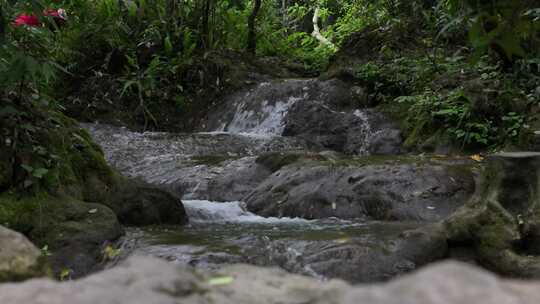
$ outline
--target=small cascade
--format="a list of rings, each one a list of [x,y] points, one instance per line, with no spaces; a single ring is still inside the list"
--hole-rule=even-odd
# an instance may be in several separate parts
[[[275,135],[281,135],[285,127],[283,121],[290,107],[302,98],[290,97],[285,101],[278,101],[271,103],[267,100],[263,101],[258,111],[249,108],[249,104],[244,102],[238,104],[236,112],[232,120],[228,125],[224,125],[220,131],[226,131],[235,134]]]
[[[195,224],[206,223],[214,224],[231,223],[267,224],[307,223],[310,221],[298,218],[279,218],[271,217],[267,218],[259,216],[245,210],[242,202],[215,202],[204,200],[183,200],[183,203],[191,223]]]
[[[313,80],[297,79],[288,79],[279,81],[263,82],[250,89],[239,92],[230,96],[224,100],[221,106],[216,108],[210,113],[205,130],[216,132],[227,132],[233,134],[240,134],[246,136],[262,136],[269,137],[278,136],[282,134],[285,127],[284,121],[291,107],[299,101],[311,99],[310,92],[315,82]]]
[[[369,144],[372,140],[374,133],[371,126],[367,112],[358,109],[354,111],[353,115],[357,117],[361,120],[362,139],[360,142],[364,144],[358,146],[355,151],[357,155],[361,155],[365,156],[370,154],[369,149]]]

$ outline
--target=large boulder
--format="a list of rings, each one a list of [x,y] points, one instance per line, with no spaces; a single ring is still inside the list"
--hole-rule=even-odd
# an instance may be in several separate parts
[[[345,112],[339,111],[323,102],[307,100],[302,100],[295,103],[289,111],[284,122],[285,126],[283,136],[294,136],[305,140],[316,148],[333,150],[350,154],[375,154],[388,155],[399,154],[404,151],[401,146],[402,140],[400,131],[397,125],[393,123],[383,115],[372,110],[357,110],[353,112]]]
[[[255,155],[263,152],[297,150],[306,147],[303,141],[292,138],[276,137],[254,137],[231,134],[217,133],[182,134],[148,133],[139,133],[111,126],[95,124],[84,125],[89,130],[96,141],[102,145],[108,162],[123,174],[129,177],[138,177],[149,183],[168,190],[183,199],[202,199],[219,201],[240,200],[257,186],[270,172],[254,162]],[[115,210],[114,204],[109,206]]]
[[[471,163],[465,162],[449,162],[411,157],[393,158],[370,157],[357,159],[347,158],[340,160],[302,162],[284,167],[270,176],[245,198],[248,210],[262,216],[297,217],[312,219],[334,217],[347,219],[360,218],[377,220],[424,221],[436,221],[445,218],[466,202],[475,189]]]
[[[262,82],[251,88],[239,91],[226,97],[218,104],[209,110],[207,119],[200,125],[200,130],[211,131],[222,130],[220,131],[259,133],[259,131],[280,135],[282,128],[281,119],[286,115],[289,108],[298,102],[311,102],[318,101],[334,108],[346,109],[353,109],[364,103],[365,96],[356,88],[352,88],[350,84],[337,79],[323,81],[316,79],[283,79],[267,82]]]
[[[43,276],[47,274],[47,269],[45,265],[45,260],[42,255],[40,250],[33,245],[26,237],[19,233],[0,226],[0,282],[22,280],[34,277]]]
[[[52,199],[43,203],[46,208],[42,213],[32,215],[33,221],[30,236],[39,246],[48,246],[52,254],[49,259],[52,268],[57,274],[64,270],[69,270],[71,277],[79,277],[102,268],[100,264],[105,258],[102,251],[104,247],[117,239],[123,234],[123,230],[114,212],[105,205],[83,202],[67,199]]]
[[[135,180],[129,180],[117,186],[110,191],[110,196],[105,200],[105,204],[113,210],[122,224],[129,225],[140,226],[158,224],[169,224],[182,225],[188,222],[187,216],[183,205],[180,199],[171,193],[158,188],[141,181]]]
[[[256,162],[254,157],[246,157],[224,165],[223,171],[214,178],[209,181],[207,194],[209,200],[216,201],[238,201],[247,195],[252,191],[265,179],[271,174],[270,170]]]
[[[278,266],[290,272],[300,274],[323,278],[337,278],[345,280],[351,283],[369,283],[385,281],[416,269],[431,262],[442,259],[447,255],[447,246],[446,239],[440,234],[427,231],[406,231],[416,228],[420,224],[379,222],[365,224],[362,230],[349,233],[343,231],[340,238],[332,239],[327,239],[320,237],[316,240],[304,239],[290,238],[270,239],[266,237],[260,237],[244,239],[243,252],[245,262],[252,264],[266,266]]]
[[[102,248],[117,239],[123,234],[123,230],[114,212],[105,205],[83,202],[70,197],[56,197],[47,195],[19,197],[15,195],[3,194],[0,198],[0,218],[12,228],[25,233],[35,243],[40,247],[47,247],[51,254],[48,258],[53,271],[58,274],[63,270],[69,270],[73,277],[80,277],[100,268],[100,263],[103,259]]]
[[[33,280],[18,284],[8,284],[0,285],[0,304],[66,304],[70,303],[93,304],[97,299],[104,304],[144,304],[148,303],[171,304],[181,303],[192,304],[208,304],[212,303],[233,304],[295,304],[302,303],[325,304],[353,304],[360,303],[383,304],[452,304],[475,303],[510,304],[537,304],[540,300],[540,282],[522,282],[502,280],[494,275],[470,265],[453,262],[447,262],[430,266],[415,273],[384,284],[351,286],[339,280],[334,280],[323,282],[310,278],[289,274],[282,270],[242,265],[227,266],[216,273],[197,272],[190,268],[178,267],[157,259],[134,257],[120,266],[77,281],[59,283],[44,279]]]

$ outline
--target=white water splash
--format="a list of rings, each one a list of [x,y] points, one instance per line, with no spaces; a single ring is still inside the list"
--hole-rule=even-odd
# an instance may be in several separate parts
[[[236,112],[231,122],[226,127],[224,126],[219,131],[227,131],[231,133],[242,134],[271,135],[281,135],[284,129],[284,119],[290,107],[299,100],[302,99],[297,97],[290,97],[285,101],[277,101],[274,103],[269,103],[268,101],[264,101],[261,105],[260,109],[256,111],[252,109],[248,109],[248,103],[243,102],[238,104]]]
[[[297,218],[283,218],[269,217],[267,218],[256,215],[244,209],[242,202],[215,202],[203,200],[183,200],[183,202],[186,212],[191,223],[259,223],[263,224],[290,223],[308,223],[308,220]]]
[[[362,142],[365,143],[356,151],[358,155],[368,155],[370,154],[368,148],[370,142],[373,135],[372,127],[371,126],[367,113],[361,110],[357,109],[358,110],[355,110],[353,114],[361,120],[361,125],[363,132],[363,138]]]

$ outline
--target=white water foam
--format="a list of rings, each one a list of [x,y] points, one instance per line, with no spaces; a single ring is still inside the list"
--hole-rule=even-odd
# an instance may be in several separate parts
[[[362,155],[367,155],[370,153],[367,149],[371,140],[373,133],[372,129],[368,116],[364,111],[358,109],[354,111],[353,115],[361,119],[362,123],[363,137],[363,141],[364,145],[357,152],[357,154]]]
[[[231,122],[226,126],[228,127],[221,129],[231,133],[242,134],[273,135],[281,135],[285,127],[283,121],[290,107],[299,100],[302,98],[290,97],[285,101],[278,101],[272,104],[267,101],[263,102],[259,111],[245,109],[247,106],[246,102],[238,104],[236,112]]]
[[[258,223],[265,224],[306,223],[310,221],[300,218],[285,218],[269,217],[267,218],[256,215],[248,211],[243,207],[243,203],[238,201],[230,202],[215,202],[204,200],[183,200],[183,202],[186,212],[191,223],[249,223],[254,224]]]

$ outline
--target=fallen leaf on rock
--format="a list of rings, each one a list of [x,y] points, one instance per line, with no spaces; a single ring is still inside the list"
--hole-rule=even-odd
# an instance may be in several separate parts
[[[352,239],[348,237],[343,237],[345,238],[340,238],[335,240],[336,243],[343,244],[348,242]]]
[[[480,162],[484,160],[484,157],[480,156],[482,155],[476,154],[469,157],[471,158],[471,159],[475,161]]]
[[[212,286],[226,285],[231,284],[234,280],[235,279],[231,276],[221,276],[219,277],[215,277],[211,278],[208,280],[208,284]]]

